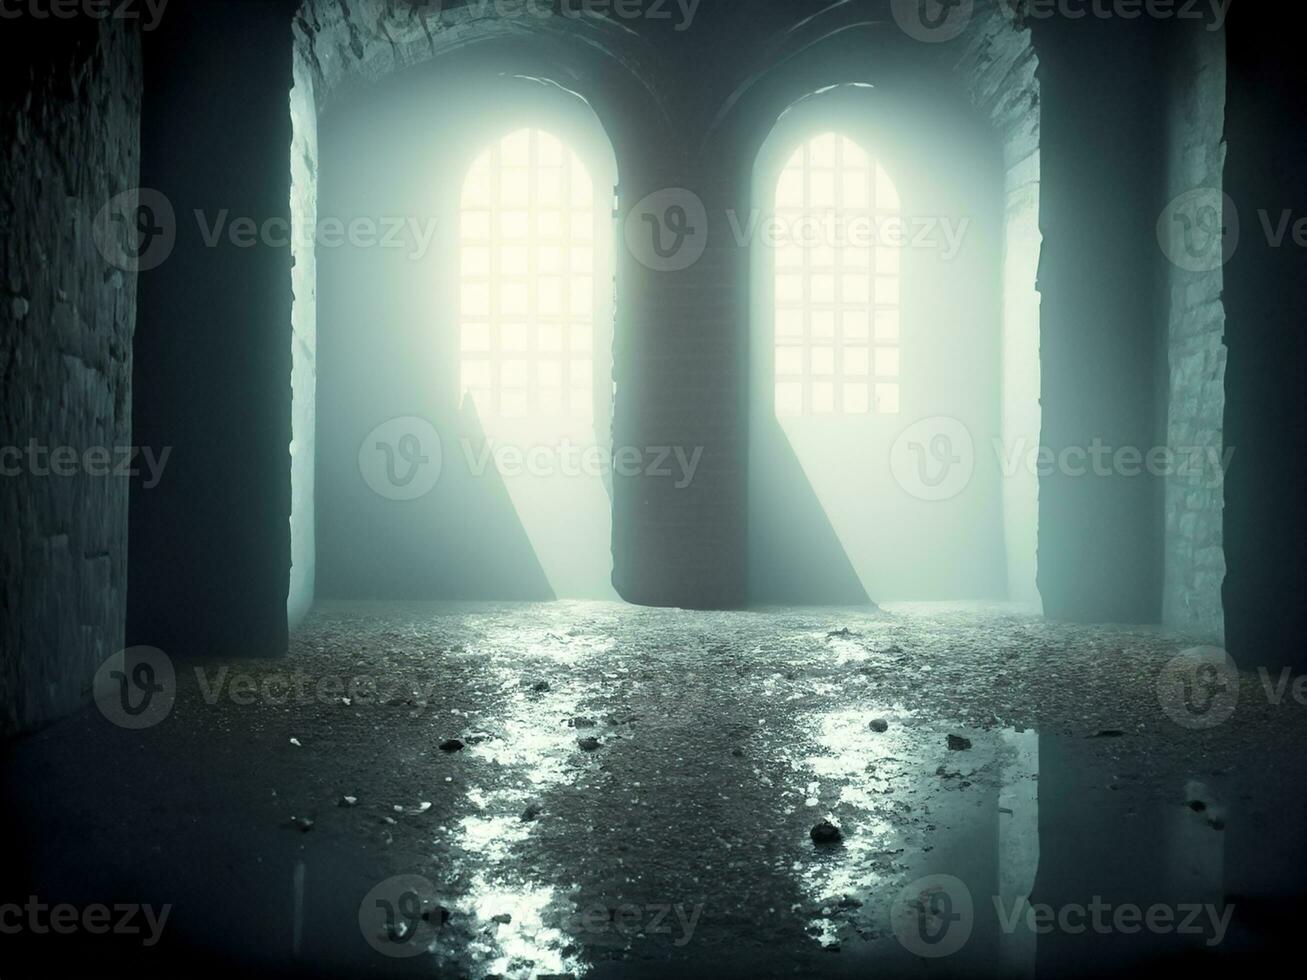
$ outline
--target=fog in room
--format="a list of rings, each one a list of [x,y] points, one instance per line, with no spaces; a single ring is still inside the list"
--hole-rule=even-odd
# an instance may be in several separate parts
[[[1307,228],[1302,61],[1289,6],[1224,0],[0,0],[0,531],[0,976],[375,978],[966,977],[1226,976],[1291,962],[1307,905],[1302,601],[1302,339]]]

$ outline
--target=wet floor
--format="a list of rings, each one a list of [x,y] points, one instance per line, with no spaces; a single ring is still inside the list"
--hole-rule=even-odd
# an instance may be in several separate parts
[[[301,977],[1014,976],[1094,975],[1179,961],[1192,973],[1222,972],[1290,949],[1304,889],[1304,712],[1280,678],[1215,674],[1192,639],[1149,629],[1056,625],[1005,607],[939,606],[703,613],[596,603],[506,604],[321,603],[296,637],[287,660],[200,662],[164,650],[153,714],[129,719],[109,700],[5,750],[5,829],[17,845],[0,878],[0,940],[33,976],[71,965],[139,976],[201,970]],[[95,930],[85,911],[107,905],[114,928]],[[1169,697],[1178,668],[1186,708]],[[66,906],[64,930],[51,923],[52,907]]]

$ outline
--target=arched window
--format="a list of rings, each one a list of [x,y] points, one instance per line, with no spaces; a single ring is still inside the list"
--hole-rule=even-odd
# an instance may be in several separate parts
[[[521,418],[547,416],[588,419],[594,412],[593,356],[595,311],[595,199],[590,175],[580,158],[553,135],[537,129],[521,129],[505,136],[476,159],[466,177],[461,201],[460,258],[461,389],[472,397],[483,418]]]
[[[778,180],[775,197],[776,226],[774,363],[775,407],[777,416],[898,414],[900,401],[900,256],[899,196],[883,167],[854,141],[834,133],[823,133],[802,144],[788,160]]]

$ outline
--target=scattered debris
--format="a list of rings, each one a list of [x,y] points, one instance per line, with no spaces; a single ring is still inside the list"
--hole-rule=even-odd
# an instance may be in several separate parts
[[[346,795],[341,797],[338,802],[338,806],[345,807],[353,807],[358,805],[358,798],[354,796]]]
[[[842,839],[842,832],[838,827],[828,821],[823,820],[811,829],[810,836],[814,843],[821,845],[829,845],[839,843]]]
[[[589,718],[581,716],[577,716],[568,721],[569,727],[580,729],[585,729],[592,728],[597,726],[597,722]]]
[[[439,745],[439,749],[443,752],[450,753],[455,753],[460,751],[465,747],[465,743],[461,740],[456,738],[452,738],[443,742]]]
[[[298,747],[302,747],[302,743],[296,737],[292,737],[288,740],[292,746]]]
[[[950,733],[947,738],[949,751],[964,751],[972,748],[972,743],[970,739]]]
[[[438,904],[431,908],[424,910],[421,914],[421,918],[429,924],[442,925],[450,919],[451,913],[448,909]]]
[[[311,819],[304,817],[298,817],[292,816],[287,823],[288,827],[298,830],[303,833],[309,832],[314,826],[315,822]]]
[[[883,733],[887,731],[888,727],[888,722],[884,719],[877,718],[872,720],[869,726],[872,731],[879,733]]]
[[[587,752],[591,752],[599,749],[602,745],[599,739],[592,736],[588,736],[578,740],[578,745],[581,750]]]

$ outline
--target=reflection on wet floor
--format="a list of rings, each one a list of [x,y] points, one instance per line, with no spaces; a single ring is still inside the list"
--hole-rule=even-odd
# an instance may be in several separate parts
[[[83,903],[114,898],[173,905],[168,931],[157,947],[75,945],[97,963],[160,971],[201,952],[214,965],[297,976],[925,976],[1066,976],[1181,960],[1201,973],[1273,945],[1281,915],[1299,906],[1296,866],[1303,849],[1302,761],[1292,751],[1293,718],[1251,713],[1225,733],[1178,732],[1157,705],[1151,682],[1183,642],[1145,631],[1059,627],[1014,614],[983,611],[691,613],[592,603],[490,606],[327,604],[312,616],[291,660],[314,676],[364,669],[402,680],[400,696],[279,703],[206,700],[185,669],[172,718],[148,732],[123,732],[90,711],[12,749],[6,774],[13,834],[31,843],[27,866],[4,882],[4,894]],[[1101,678],[1103,650],[1115,656],[1116,680]],[[237,663],[257,680],[278,665]]]

